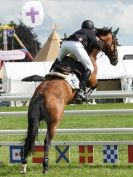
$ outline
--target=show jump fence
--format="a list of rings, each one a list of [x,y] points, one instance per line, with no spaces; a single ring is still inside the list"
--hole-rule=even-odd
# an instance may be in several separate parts
[[[133,91],[94,91],[90,96],[89,98],[92,99],[102,99],[107,98],[105,99],[110,98],[133,98]],[[0,101],[21,101],[19,100],[24,101],[29,101],[31,97],[31,95],[18,96],[14,95],[1,95],[0,97]]]
[[[133,134],[133,128],[88,128],[84,129],[57,129],[57,134],[103,134]],[[126,115],[133,114],[133,109],[113,109],[111,110],[78,110],[68,111],[70,110],[65,111],[65,114],[68,115],[68,114],[73,115],[77,115],[77,118],[79,114],[86,115],[84,114],[95,115],[116,115],[124,114]],[[85,144],[84,145],[102,145],[109,144],[107,145],[118,144],[129,144],[133,145],[133,141],[87,141],[69,141],[61,142],[63,141],[60,141],[56,142],[52,142],[52,145],[70,145],[72,146]],[[99,98],[122,98],[133,97],[133,92],[129,91],[130,92],[120,91],[110,91],[112,92],[105,91],[107,92],[96,91],[96,92],[92,94],[90,98],[98,99]],[[29,101],[31,97],[32,96],[4,96],[4,95],[0,97],[0,101],[18,101],[22,100],[25,101]],[[26,134],[26,130],[22,129],[20,130],[0,130],[0,134],[3,135],[22,135]],[[17,116],[26,116],[27,114],[26,110],[21,112],[0,112],[0,116],[5,116],[3,117],[10,116],[10,117]],[[21,143],[19,142],[0,142],[0,145],[15,145]],[[46,129],[39,129],[39,133],[46,133]]]

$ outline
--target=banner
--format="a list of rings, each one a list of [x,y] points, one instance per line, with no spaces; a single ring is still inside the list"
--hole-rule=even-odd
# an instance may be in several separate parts
[[[70,147],[68,146],[63,145],[61,146],[55,146],[56,154],[56,163],[60,163],[58,162],[64,163],[65,162],[70,163]]]
[[[133,145],[128,145],[128,163],[133,163]]]
[[[22,13],[22,19],[25,24],[26,25],[31,27],[35,27],[41,25],[43,22],[44,14],[43,7],[40,1],[30,1],[28,2],[23,6],[21,11]]]
[[[116,145],[106,145],[104,146],[103,147],[103,162],[106,163],[118,163],[118,146]]]
[[[21,163],[21,151],[23,150],[23,146],[10,146],[10,163]]]
[[[43,163],[44,155],[44,146],[34,146],[33,149],[32,162],[33,163]]]
[[[87,145],[89,146],[79,146],[79,163],[84,163],[82,164],[87,163],[93,163],[93,150],[94,152],[93,147],[92,145]]]
[[[25,52],[24,52],[20,50],[12,50],[2,51],[1,49],[0,54],[0,61],[16,60],[20,60],[25,58]]]

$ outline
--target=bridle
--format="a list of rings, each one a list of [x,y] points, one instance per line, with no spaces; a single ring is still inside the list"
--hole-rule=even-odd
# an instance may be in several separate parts
[[[113,33],[111,33],[112,35],[112,40],[111,44],[108,44],[106,40],[103,39],[99,36],[100,41],[103,43],[103,48],[102,51],[106,54],[104,55],[108,55],[107,56],[110,60],[111,64],[116,65],[117,63],[117,59],[116,61],[117,57],[117,48],[118,42],[117,38],[113,35]],[[113,45],[114,47],[114,48],[112,51],[111,49]]]

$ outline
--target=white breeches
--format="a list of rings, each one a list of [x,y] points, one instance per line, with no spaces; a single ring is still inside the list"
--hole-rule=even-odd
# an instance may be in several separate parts
[[[78,60],[82,63],[85,68],[86,69],[90,69],[92,73],[94,70],[94,68],[92,62],[85,49],[84,50],[84,46],[79,42],[69,41],[63,41],[62,45],[60,49],[59,56],[59,61],[61,61],[63,57],[67,55],[67,54],[71,54],[75,56],[77,59]]]

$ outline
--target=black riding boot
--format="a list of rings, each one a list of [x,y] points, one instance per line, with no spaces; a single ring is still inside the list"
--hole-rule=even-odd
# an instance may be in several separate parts
[[[75,103],[79,104],[85,101],[87,101],[86,88],[86,81],[87,83],[89,76],[90,78],[91,72],[90,70],[86,70],[84,74],[83,80],[80,85],[80,89],[77,89],[77,91],[75,97]]]

